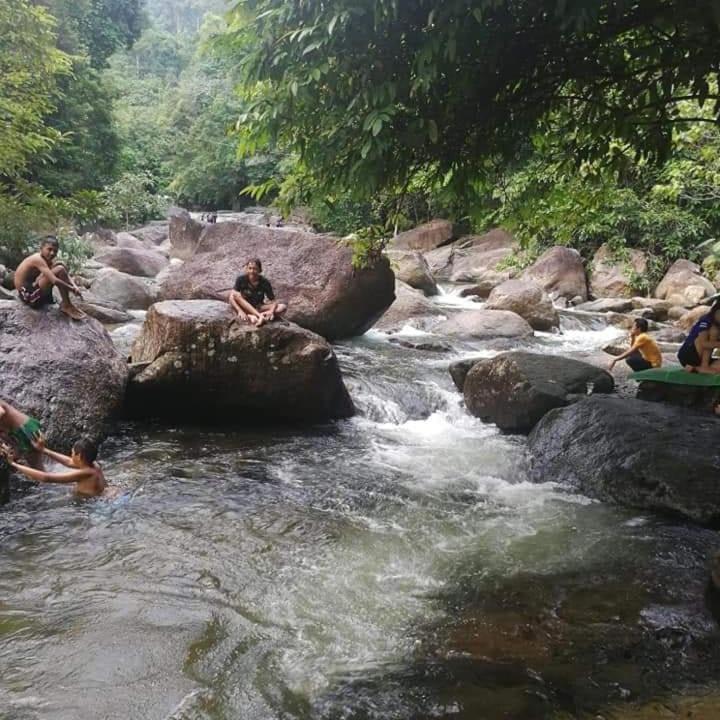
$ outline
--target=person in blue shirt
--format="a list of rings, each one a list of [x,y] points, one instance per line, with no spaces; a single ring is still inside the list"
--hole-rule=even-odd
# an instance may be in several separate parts
[[[720,362],[712,362],[712,353],[715,348],[720,348],[720,300],[715,300],[709,312],[698,320],[692,328],[683,344],[678,352],[678,360],[689,372],[710,373],[720,373]]]

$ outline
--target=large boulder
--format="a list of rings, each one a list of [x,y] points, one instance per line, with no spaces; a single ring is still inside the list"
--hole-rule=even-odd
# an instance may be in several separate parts
[[[124,245],[118,245],[117,247],[109,248],[94,256],[96,261],[106,266],[114,268],[119,271],[130,275],[153,278],[169,264],[169,260],[161,253],[143,248],[131,247]],[[117,243],[121,242],[120,235]]]
[[[691,306],[696,305],[706,298],[715,294],[716,290],[712,282],[701,275],[701,267],[691,261],[679,259],[669,269],[663,279],[657,287],[654,294],[656,298],[668,300],[672,305],[682,305]]]
[[[145,226],[130,231],[131,234],[143,242],[153,245],[160,245],[169,237],[169,224],[165,222],[153,222]]]
[[[291,230],[262,227],[229,221],[206,226],[195,246],[195,252],[183,265],[167,274],[161,286],[161,299],[214,299],[225,298],[249,258],[259,257],[263,262],[264,273],[270,281],[277,297],[288,303],[287,319],[332,340],[361,334],[371,327],[394,301],[394,276],[386,257],[381,258],[369,269],[353,269],[351,249],[336,238]],[[194,230],[189,230],[190,239],[179,238],[183,248],[191,244]],[[171,239],[176,243],[178,231],[171,226]]]
[[[447,320],[437,325],[434,329],[437,333],[457,337],[476,339],[513,338],[527,338],[533,335],[532,327],[521,317],[512,311],[479,309],[459,312],[453,315]]]
[[[177,208],[173,208],[168,212],[169,222],[168,236],[171,244],[171,252],[172,256],[184,260],[189,258],[196,252],[199,240],[205,226],[191,217],[190,213],[183,209]]]
[[[634,291],[631,283],[633,274],[642,276],[647,270],[647,257],[642,251],[635,249],[628,249],[626,258],[620,259],[608,244],[602,244],[595,253],[592,263],[592,271],[589,278],[590,294],[595,298],[632,298]]]
[[[548,411],[574,402],[590,393],[610,393],[614,388],[614,380],[608,372],[588,363],[562,357],[519,352],[509,352],[475,363],[467,374],[463,387],[466,406],[473,415],[485,421],[495,423],[502,431],[514,433],[528,433]]]
[[[572,406],[550,412],[537,426],[528,440],[533,457],[531,476],[537,482],[553,481],[563,483],[586,495],[639,508],[665,511],[685,516],[701,523],[716,524],[720,521],[720,446],[717,441],[720,423],[712,414],[695,412],[665,404],[608,397],[592,397]]]
[[[127,232],[117,232],[114,245],[119,248],[127,248],[145,250],[146,246],[142,240]]]
[[[420,329],[426,330],[444,316],[443,311],[436,305],[427,299],[421,292],[398,280],[395,287],[395,301],[376,324],[375,328],[387,332],[396,332],[407,325]]]
[[[98,441],[106,432],[108,423],[120,409],[127,379],[127,368],[101,324],[90,317],[80,322],[71,320],[54,307],[33,310],[17,302],[1,301],[0,306],[0,397],[40,420],[47,437],[49,446],[67,450],[82,435]]]
[[[438,294],[438,289],[427,262],[421,253],[416,251],[388,250],[387,254],[397,279],[418,290],[422,291],[425,295],[430,296]]]
[[[559,316],[549,297],[541,287],[534,282],[526,279],[512,279],[504,282],[494,288],[489,295],[485,308],[491,310],[509,310],[523,317],[535,331],[548,331],[559,326]]]
[[[444,280],[450,280],[452,273],[452,266],[455,250],[453,245],[447,245],[423,254],[428,265],[430,272],[435,279]]]
[[[707,386],[707,387],[654,382],[650,381],[643,381],[638,384],[636,397],[641,400],[666,403],[697,410],[712,414],[716,405],[720,400],[720,387]]]
[[[150,363],[130,381],[128,389],[128,410],[133,415],[152,415],[187,421],[210,420],[255,425],[259,420],[322,421],[348,417],[353,414],[353,405],[342,379],[337,361],[331,346],[320,336],[290,323],[276,322],[257,329],[247,323],[237,321],[226,303],[208,300],[166,301],[155,304],[148,313],[141,334],[133,344],[132,363]]]
[[[518,243],[511,234],[500,228],[495,228],[480,236],[470,236],[462,238],[454,245],[450,278],[453,282],[471,282],[479,289],[478,294],[487,297],[491,290],[496,286],[512,277],[513,272],[510,268],[499,269],[500,264],[508,260],[518,249]]]
[[[395,236],[389,243],[392,248],[400,250],[415,250],[423,252],[428,252],[448,243],[453,238],[453,227],[451,221],[440,219],[436,219]]]
[[[523,278],[533,280],[545,290],[553,300],[560,297],[570,300],[578,297],[584,302],[588,297],[587,282],[582,258],[576,250],[561,246],[556,246],[549,249],[534,263],[521,274]]]
[[[112,268],[104,268],[98,272],[93,281],[87,297],[88,301],[96,304],[114,306],[127,310],[145,310],[157,299],[157,289],[151,281],[121,272]]]

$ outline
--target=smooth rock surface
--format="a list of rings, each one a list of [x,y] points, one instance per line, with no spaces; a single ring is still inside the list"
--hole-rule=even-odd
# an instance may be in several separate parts
[[[123,273],[113,268],[104,268],[97,273],[91,285],[88,301],[98,304],[105,304],[114,305],[126,310],[144,310],[157,300],[157,289],[153,282],[146,279]]]
[[[399,234],[390,241],[389,247],[400,250],[414,250],[424,252],[428,252],[448,243],[453,238],[453,229],[452,222],[442,219],[436,219],[429,222]]]
[[[354,413],[353,405],[342,379],[337,361],[331,346],[320,336],[287,322],[270,323],[260,329],[235,320],[228,305],[218,300],[160,301],[149,310],[141,333],[133,345],[132,362],[150,364],[131,380],[128,389],[128,410],[132,416],[157,416],[192,422],[200,420],[231,422],[255,426],[259,420],[314,422],[348,417]]]
[[[587,363],[563,357],[520,352],[509,352],[474,364],[466,376],[463,388],[465,403],[470,413],[484,421],[494,423],[503,431],[513,433],[528,433],[545,414],[554,408],[565,406],[591,393],[610,393],[614,388],[614,380],[608,372]]]
[[[130,247],[123,245],[109,249],[96,255],[94,259],[104,265],[133,276],[153,278],[169,264],[169,260],[162,254],[154,250]]]
[[[479,339],[507,338],[527,338],[533,335],[532,327],[521,317],[512,311],[479,309],[464,311],[453,315],[447,320],[433,328],[436,333],[456,337],[461,337]]]
[[[386,254],[390,260],[392,268],[397,279],[416,289],[421,291],[427,296],[433,296],[438,294],[438,289],[427,262],[421,253],[416,251],[388,250]]]
[[[500,268],[501,264],[509,259],[518,250],[519,245],[511,234],[500,228],[495,228],[480,236],[468,236],[460,239],[454,246],[450,279],[454,282],[469,282],[474,284],[481,292],[485,298],[493,288],[511,278],[515,271],[510,268]]]
[[[582,258],[576,250],[561,246],[557,246],[549,249],[534,263],[523,272],[521,277],[533,280],[545,290],[553,300],[559,297],[564,297],[570,300],[579,297],[585,302],[588,298],[588,293],[586,276]]]
[[[531,476],[537,482],[556,481],[591,497],[639,508],[678,514],[704,524],[717,524],[720,520],[720,445],[717,441],[720,421],[710,414],[694,412],[662,403],[596,396],[568,407],[551,411],[537,426],[529,438],[529,447],[533,457]]]
[[[75,440],[85,436],[95,440],[101,439],[120,409],[127,379],[127,368],[101,324],[90,317],[82,321],[71,320],[54,307],[33,310],[17,302],[1,301],[0,306],[0,397],[40,420],[50,447],[67,451]]]
[[[527,321],[534,330],[543,331],[549,331],[559,326],[559,316],[546,292],[533,281],[518,278],[505,281],[492,290],[484,307],[489,310],[509,310],[519,315]]]
[[[685,305],[692,306],[699,303],[716,292],[713,282],[702,276],[700,266],[690,261],[681,259],[675,262],[669,269],[663,279],[657,287],[654,294],[656,298],[668,300],[672,305]]]
[[[287,319],[332,340],[360,335],[372,326],[394,301],[394,276],[387,259],[383,257],[371,268],[357,270],[352,267],[352,253],[350,248],[336,238],[292,230],[261,227],[229,221],[205,226],[194,247],[194,252],[184,264],[168,273],[161,286],[161,299],[225,299],[249,258],[261,258],[264,274],[272,284],[276,297],[288,303]],[[184,248],[190,247],[196,235],[196,229],[190,223],[173,219],[171,226],[171,240]],[[185,228],[185,234],[180,233],[180,225]]]
[[[375,328],[387,332],[397,332],[407,325],[416,328],[426,330],[433,324],[437,324],[438,320],[445,317],[444,312],[436,305],[427,299],[423,293],[398,280],[395,286],[395,301],[375,325]]]
[[[634,289],[631,283],[633,274],[640,277],[647,272],[647,257],[642,251],[635,249],[626,249],[627,258],[623,259],[618,258],[607,244],[603,244],[596,252],[592,261],[592,271],[589,278],[589,285],[590,295],[595,298],[629,298],[633,296]]]

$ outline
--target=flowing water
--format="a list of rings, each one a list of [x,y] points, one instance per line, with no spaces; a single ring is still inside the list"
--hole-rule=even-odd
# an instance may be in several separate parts
[[[714,692],[720,657],[716,625],[703,600],[706,556],[718,545],[715,533],[592,502],[552,484],[528,484],[525,440],[504,436],[466,413],[446,371],[450,359],[492,350],[458,343],[452,355],[401,349],[380,332],[335,347],[360,415],[343,423],[306,428],[175,428],[150,424],[121,426],[102,448],[106,474],[125,494],[117,501],[75,501],[61,488],[27,487],[0,511],[0,715],[3,720],[133,718],[191,720],[422,718],[570,718],[647,699],[675,697],[680,691]],[[541,336],[533,344],[546,353],[591,350],[618,336],[617,330],[587,326],[569,318],[562,336]],[[468,302],[446,294],[437,300],[449,310]]]

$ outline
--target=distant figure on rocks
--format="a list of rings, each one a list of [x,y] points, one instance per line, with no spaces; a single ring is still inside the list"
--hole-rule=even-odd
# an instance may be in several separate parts
[[[720,300],[716,300],[708,313],[700,318],[691,329],[686,339],[678,352],[678,358],[681,364],[690,372],[706,373],[713,374],[720,373],[720,362],[712,362],[713,349],[720,348]]]
[[[35,468],[42,468],[42,454],[35,449],[33,442],[42,441],[43,436],[41,426],[38,420],[26,414],[5,401],[0,399],[0,432],[8,437],[16,451],[31,465]]]
[[[287,309],[286,305],[276,301],[271,284],[262,274],[262,262],[258,259],[251,259],[246,264],[245,268],[246,272],[237,277],[234,288],[230,293],[229,300],[231,306],[241,320],[249,322],[260,328],[265,322],[271,322],[282,315]]]
[[[207,217],[207,221],[211,224],[215,224],[217,221],[217,212],[215,211],[210,212],[212,213],[208,213]]]
[[[47,236],[42,239],[39,251],[25,258],[16,269],[14,281],[20,300],[32,308],[37,309],[54,302],[53,297],[53,286],[58,286],[62,299],[60,310],[73,319],[80,320],[86,318],[86,314],[73,305],[70,299],[70,292],[82,298],[81,292],[71,279],[65,266],[55,260],[59,250],[59,240],[53,236]]]
[[[662,367],[662,354],[657,344],[648,334],[648,321],[643,318],[637,318],[634,323],[630,335],[630,349],[613,359],[609,365],[609,369],[613,370],[616,363],[624,359],[633,371],[638,371]]]
[[[98,453],[97,446],[88,439],[81,439],[74,443],[70,457],[46,448],[43,440],[35,441],[34,446],[36,450],[70,469],[64,472],[47,472],[22,465],[16,462],[11,463],[13,468],[30,478],[44,483],[63,484],[75,483],[74,491],[76,495],[84,497],[95,497],[105,494],[107,486],[101,467],[95,461]]]

